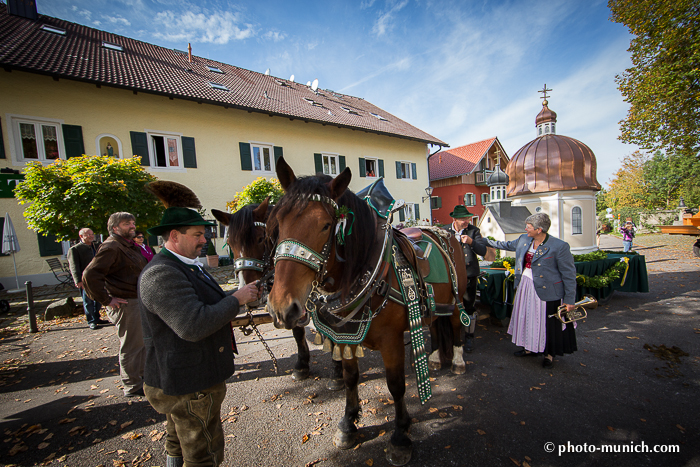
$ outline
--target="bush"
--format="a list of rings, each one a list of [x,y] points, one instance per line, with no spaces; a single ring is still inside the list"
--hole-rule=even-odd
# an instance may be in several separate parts
[[[214,243],[211,241],[208,242],[207,251],[207,256],[213,256],[217,255],[216,249]]]

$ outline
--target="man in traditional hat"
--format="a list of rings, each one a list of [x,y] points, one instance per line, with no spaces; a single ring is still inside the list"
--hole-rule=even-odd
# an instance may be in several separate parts
[[[108,318],[115,325],[120,342],[119,356],[120,372],[125,397],[143,396],[143,375],[145,355],[137,293],[137,285],[139,274],[148,263],[133,240],[135,233],[135,217],[127,212],[118,212],[111,215],[108,220],[108,229],[110,236],[101,246],[94,258],[83,272],[83,284],[89,297],[105,306]]]
[[[239,313],[243,305],[258,298],[257,282],[249,284],[230,295],[223,291],[198,260],[201,249],[206,243],[205,226],[217,224],[205,220],[194,208],[170,206],[166,210],[159,225],[148,230],[149,234],[163,236],[164,246],[143,271],[139,280],[139,293],[146,351],[145,394],[154,409],[166,415],[166,467],[197,466],[218,466],[224,459],[224,438],[220,415],[220,409],[226,393],[225,380],[234,373],[234,354],[235,348],[230,321]],[[148,188],[167,205],[163,188],[190,189],[172,182],[152,182]]]
[[[464,350],[467,352],[472,352],[474,343],[474,334],[477,315],[475,305],[477,282],[477,278],[480,272],[479,263],[476,254],[485,255],[487,251],[479,228],[470,223],[473,216],[464,205],[457,205],[450,214],[453,219],[453,223],[447,230],[453,234],[462,245],[466,265],[466,269],[468,280],[467,290],[463,299],[463,303],[466,311],[471,317],[470,325],[465,334]]]

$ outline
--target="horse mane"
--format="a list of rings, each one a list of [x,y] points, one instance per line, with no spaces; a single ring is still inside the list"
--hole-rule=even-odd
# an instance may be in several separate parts
[[[229,226],[229,237],[235,235],[237,243],[241,244],[244,250],[250,251],[255,242],[253,212],[259,205],[259,203],[247,205],[230,215]]]
[[[335,250],[338,256],[345,260],[338,286],[343,296],[347,295],[368,264],[374,247],[377,242],[375,228],[374,214],[365,202],[348,189],[337,201],[339,207],[347,207],[354,215],[350,216],[346,228],[346,241],[344,245],[335,244]],[[299,176],[285,194],[275,206],[267,224],[267,230],[268,234],[279,231],[278,217],[283,217],[293,211],[300,213],[307,207],[310,200],[308,195],[317,194],[330,197],[331,193],[327,184],[333,179],[329,175]],[[324,209],[335,219],[335,213],[333,207],[323,202]],[[352,234],[347,234],[352,222]]]

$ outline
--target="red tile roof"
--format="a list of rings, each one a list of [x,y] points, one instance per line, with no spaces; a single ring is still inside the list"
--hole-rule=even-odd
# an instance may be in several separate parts
[[[486,154],[493,144],[497,141],[497,137],[493,137],[485,140],[439,152],[431,156],[429,162],[430,176],[430,180],[435,180],[453,177],[471,173]]]
[[[43,15],[35,21],[7,14],[5,5],[0,4],[0,66],[7,70],[18,70],[49,75],[55,78],[70,79],[240,109],[365,131],[444,146],[449,145],[362,99],[321,89],[316,94],[308,86],[195,56],[190,64],[188,54]],[[42,29],[43,24],[65,30],[65,36]],[[103,47],[103,41],[122,46],[123,52]],[[210,82],[226,86],[228,91],[211,88]],[[223,73],[211,72],[206,66],[219,68]]]

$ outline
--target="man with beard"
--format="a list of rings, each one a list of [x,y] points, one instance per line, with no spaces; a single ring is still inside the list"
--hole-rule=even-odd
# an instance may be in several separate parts
[[[105,305],[108,318],[115,325],[120,342],[119,361],[124,393],[126,397],[143,396],[143,377],[145,353],[137,290],[139,274],[148,263],[133,240],[135,233],[135,217],[127,212],[118,212],[111,215],[108,221],[108,229],[110,236],[104,243],[83,273],[83,285],[91,298]]]

